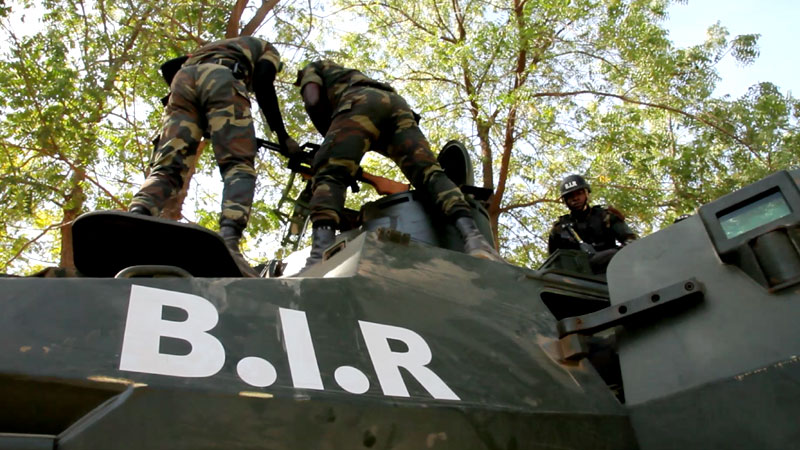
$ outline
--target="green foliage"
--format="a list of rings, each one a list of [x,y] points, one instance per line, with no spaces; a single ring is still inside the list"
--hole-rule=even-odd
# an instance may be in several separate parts
[[[626,213],[633,228],[641,234],[651,233],[716,197],[771,172],[798,164],[800,102],[768,82],[753,86],[741,99],[711,97],[720,77],[715,65],[728,54],[747,65],[758,57],[758,34],[731,36],[721,23],[710,25],[706,40],[688,48],[674,48],[663,25],[669,0],[456,0],[382,1],[340,0],[336,2],[281,0],[256,34],[277,44],[286,66],[276,83],[285,123],[298,142],[321,142],[307,118],[294,83],[296,71],[308,60],[327,56],[393,84],[423,117],[421,125],[435,151],[450,139],[462,140],[473,154],[478,183],[496,189],[492,210],[503,254],[516,263],[535,266],[546,258],[546,235],[553,220],[565,210],[557,199],[557,182],[568,173],[585,173],[593,186],[592,202],[612,204]],[[90,4],[51,0],[32,10],[33,1],[0,1],[0,32],[7,43],[0,58],[0,272],[30,273],[42,267],[64,263],[60,230],[80,213],[96,209],[123,208],[144,179],[162,112],[158,99],[168,91],[157,70],[162,61],[191,51],[203,42],[221,38],[234,2],[121,2],[113,0]],[[284,159],[264,150],[258,161],[259,182],[245,249],[247,256],[260,261],[274,256],[283,230],[271,211],[280,199],[288,176]],[[183,210],[185,217],[216,230],[221,184],[211,148],[205,151]],[[362,163],[370,172],[402,180],[400,172],[386,158],[369,156]],[[347,198],[351,209],[376,196],[371,187]],[[254,113],[261,136],[271,138],[259,114]],[[255,13],[256,4],[244,12],[242,25]],[[297,181],[287,194],[296,197],[303,183]]]
[[[716,99],[710,96],[720,78],[714,66],[728,53],[745,65],[758,57],[757,34],[731,37],[720,23],[710,26],[707,41],[685,49],[675,49],[662,25],[669,2],[646,0],[571,1],[545,0],[533,2],[469,1],[444,2],[427,0],[411,3],[395,0],[367,3],[356,0],[339,0],[341,8],[362,15],[368,26],[367,33],[345,33],[342,38],[349,59],[362,63],[358,67],[392,82],[423,113],[423,127],[434,145],[452,138],[463,139],[473,151],[484,184],[496,189],[494,209],[503,253],[517,263],[535,265],[544,260],[545,237],[552,221],[565,210],[557,201],[556,184],[567,173],[586,173],[594,185],[593,202],[610,203],[625,211],[637,232],[648,234],[721,194],[788,165],[797,164],[796,135],[797,120],[790,115],[795,100],[775,90],[752,92],[740,100]]]

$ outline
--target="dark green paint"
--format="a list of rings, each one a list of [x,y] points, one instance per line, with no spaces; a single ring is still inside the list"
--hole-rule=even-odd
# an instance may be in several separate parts
[[[800,326],[800,290],[788,271],[780,286],[765,287],[738,266],[723,263],[699,215],[623,247],[609,266],[607,280],[575,272],[565,262],[535,271],[477,259],[415,240],[408,242],[382,230],[345,233],[343,248],[300,278],[254,279],[221,278],[129,279],[82,278],[60,279],[7,278],[0,281],[0,391],[5,405],[0,410],[0,433],[33,433],[38,437],[0,434],[0,449],[54,445],[66,449],[115,448],[421,449],[565,449],[792,448],[800,438]],[[132,284],[197,295],[214,305],[220,319],[211,332],[225,347],[225,363],[218,373],[204,378],[186,378],[118,370]],[[433,356],[429,366],[461,399],[437,400],[408,372],[402,375],[411,397],[385,396],[357,322],[365,321],[412,330],[426,340]],[[616,322],[625,326],[557,339],[556,320],[617,306],[692,278],[703,287],[699,301]],[[298,389],[292,383],[278,308],[305,311],[324,390]],[[269,359],[278,374],[275,383],[265,388],[251,387],[237,375],[236,362],[249,355]],[[370,386],[365,394],[353,394],[340,387],[333,371],[346,364],[365,373]],[[795,237],[798,223],[783,223],[761,231]],[[584,346],[586,357],[567,362],[563,345]],[[187,353],[186,342],[162,341],[162,353]],[[762,266],[775,251],[755,249]],[[181,312],[165,309],[164,319],[181,321]],[[747,202],[746,189],[723,202]],[[388,220],[400,232],[417,224]],[[147,384],[136,388],[100,376]],[[268,398],[244,397],[242,391],[268,394]],[[797,189],[798,171],[789,175]],[[744,244],[760,243],[760,234]]]

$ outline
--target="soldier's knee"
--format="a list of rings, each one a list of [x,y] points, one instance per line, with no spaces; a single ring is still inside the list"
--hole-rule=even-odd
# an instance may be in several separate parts
[[[328,162],[318,169],[314,178],[314,183],[318,184],[324,180],[341,184],[347,185],[353,176],[353,172],[350,167],[344,165]]]
[[[420,186],[425,186],[429,188],[434,188],[443,184],[449,185],[453,183],[447,176],[441,167],[437,164],[433,164],[415,174],[415,178],[420,178],[420,180],[412,180],[412,184],[416,187],[418,182]]]
[[[256,172],[254,167],[245,163],[232,163],[230,164],[226,164],[220,165],[220,172],[223,180],[236,179],[256,179]]]

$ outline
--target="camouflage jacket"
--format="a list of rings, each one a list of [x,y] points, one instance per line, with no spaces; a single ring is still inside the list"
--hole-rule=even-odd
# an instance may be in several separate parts
[[[592,245],[596,251],[601,251],[619,247],[637,238],[637,237],[624,221],[624,216],[616,209],[599,206],[593,206],[585,214],[576,214],[572,213],[561,216],[552,227],[548,241],[548,250],[551,255],[558,249],[579,249],[579,244],[572,234],[568,231],[565,225],[570,224],[582,241]]]
[[[253,83],[252,76],[255,65],[258,61],[267,61],[275,67],[276,72],[280,72],[282,65],[279,54],[273,45],[266,41],[250,36],[242,36],[234,38],[212,42],[194,51],[183,66],[193,65],[222,59],[234,60],[242,66],[245,72],[244,82],[249,90],[253,92]]]
[[[359,71],[354,69],[347,68],[328,60],[323,60],[310,63],[298,72],[295,85],[300,87],[301,93],[306,84],[313,82],[320,85],[324,90],[334,116],[343,93],[349,88],[353,86],[367,86],[389,91],[395,92],[391,86],[368,77]]]

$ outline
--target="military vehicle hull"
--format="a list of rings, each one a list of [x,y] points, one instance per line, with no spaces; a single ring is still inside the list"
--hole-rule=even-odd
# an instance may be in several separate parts
[[[392,219],[342,235],[321,264],[299,276],[261,279],[221,278],[0,278],[0,448],[191,448],[580,449],[786,449],[800,443],[800,328],[795,324],[800,314],[800,177],[796,171],[780,173],[701,208],[698,214],[623,248],[610,263],[606,278],[579,271],[580,264],[556,264],[558,257],[537,271],[476,259],[429,242],[448,233],[422,232],[418,215],[392,205]]]
[[[628,415],[587,362],[559,363],[554,319],[541,302],[517,294],[521,288],[532,294],[543,289],[576,290],[559,279],[545,282],[532,272],[417,243],[399,244],[371,232],[361,234],[325,263],[334,269],[324,277],[273,279],[3,279],[0,369],[4,386],[12,386],[0,419],[5,432],[47,435],[61,448],[153,448],[588,448],[637,448]],[[578,289],[603,295],[603,285],[588,283]],[[615,430],[599,444],[596,437]]]

